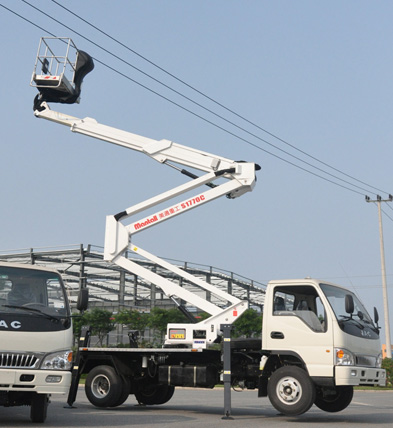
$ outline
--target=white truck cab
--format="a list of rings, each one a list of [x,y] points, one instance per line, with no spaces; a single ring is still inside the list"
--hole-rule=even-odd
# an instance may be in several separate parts
[[[268,352],[264,362],[265,377],[268,378],[276,370],[277,366],[296,365],[302,368],[316,387],[316,392],[323,400],[321,409],[329,411],[336,411],[346,407],[345,399],[336,392],[341,390],[349,401],[352,397],[354,385],[375,385],[384,386],[386,382],[386,371],[381,369],[382,357],[377,312],[374,308],[374,322],[357,296],[345,288],[323,281],[307,278],[305,279],[272,281],[268,284],[265,302],[262,333],[262,350]],[[299,397],[299,385],[295,376],[285,375],[275,384],[277,388],[277,394],[267,394],[276,396],[278,408],[282,405],[286,408],[296,403]]]
[[[70,309],[64,285],[60,275],[56,270],[30,265],[0,262],[0,405],[7,406],[30,405],[32,422],[45,422],[50,394],[67,394],[70,386],[71,376],[73,334]]]

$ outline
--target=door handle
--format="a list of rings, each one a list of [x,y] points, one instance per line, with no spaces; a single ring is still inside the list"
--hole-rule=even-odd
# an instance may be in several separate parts
[[[284,334],[282,332],[276,331],[272,331],[270,335],[271,338],[274,339],[284,339]]]

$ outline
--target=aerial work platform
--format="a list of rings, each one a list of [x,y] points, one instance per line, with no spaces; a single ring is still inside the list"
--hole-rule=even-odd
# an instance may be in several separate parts
[[[64,103],[71,104],[79,102],[82,82],[84,78],[94,67],[93,59],[86,52],[78,50],[71,38],[42,37],[40,41],[30,85],[38,89],[39,93],[35,98],[34,107],[35,111],[43,101]],[[64,53],[61,55],[57,54],[60,52]]]

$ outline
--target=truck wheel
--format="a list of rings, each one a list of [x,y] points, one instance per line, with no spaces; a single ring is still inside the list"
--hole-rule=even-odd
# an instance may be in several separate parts
[[[156,398],[156,403],[157,405],[164,404],[170,400],[174,394],[175,388],[174,386],[168,385],[162,385],[161,388],[160,392],[160,396]]]
[[[291,416],[303,414],[310,409],[314,402],[316,393],[314,385],[311,379],[306,372],[306,371],[296,366],[285,366],[276,370],[271,376],[268,382],[267,390],[269,399],[271,403],[277,410],[285,415]]]
[[[315,405],[322,410],[328,412],[338,412],[343,410],[351,403],[353,396],[353,386],[339,386],[335,388],[335,393],[323,396],[323,391],[317,392],[315,401]]]
[[[46,420],[47,414],[47,410],[49,402],[49,398],[47,394],[34,394],[31,401],[30,417],[32,422],[38,423],[42,423]]]
[[[137,391],[135,394],[136,399],[140,404],[151,405],[158,405],[163,404],[169,401],[172,397],[175,391],[175,387],[170,385],[150,385],[143,390]]]
[[[131,383],[130,379],[126,377],[122,377],[122,391],[117,401],[112,404],[111,407],[116,407],[122,405],[128,398],[130,394],[131,384]]]
[[[119,402],[119,399],[123,390],[123,383],[122,378],[118,375],[113,367],[101,365],[96,367],[90,371],[86,379],[85,386],[85,392],[90,403],[97,407],[110,407]]]

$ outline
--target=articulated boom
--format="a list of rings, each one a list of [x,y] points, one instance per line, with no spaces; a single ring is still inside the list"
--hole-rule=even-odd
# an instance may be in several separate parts
[[[106,223],[104,259],[114,263],[156,285],[180,306],[176,299],[181,299],[212,315],[209,319],[195,324],[169,324],[166,341],[166,345],[185,345],[202,349],[219,338],[221,324],[231,324],[247,309],[248,303],[237,298],[161,259],[133,244],[132,239],[133,235],[207,203],[224,195],[230,198],[236,198],[253,189],[256,181],[255,172],[260,167],[253,163],[235,161],[177,144],[167,140],[158,141],[104,125],[91,118],[81,119],[53,111],[49,107],[45,99],[45,92],[41,91],[39,99],[39,104],[35,103],[35,116],[68,126],[72,131],[141,152],[159,162],[173,167],[193,180],[126,209],[118,214],[107,216]],[[165,268],[218,298],[222,301],[222,305],[217,305],[132,261],[125,256],[125,252],[132,252]],[[150,215],[145,212],[169,200],[173,204]],[[200,177],[177,166],[177,164],[199,170],[205,173]],[[184,194],[195,190],[199,192],[180,201],[173,201]],[[125,220],[144,212],[143,217],[125,224]],[[50,102],[55,98],[52,86]]]

